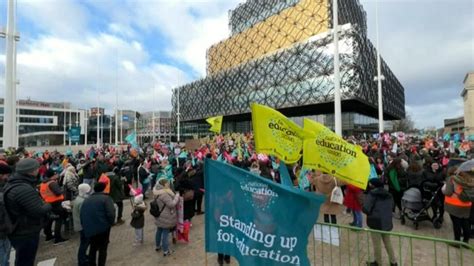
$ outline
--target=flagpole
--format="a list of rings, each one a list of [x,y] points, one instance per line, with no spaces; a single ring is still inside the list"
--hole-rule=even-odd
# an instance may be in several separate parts
[[[115,110],[115,146],[119,145],[118,144],[118,105],[118,57],[117,48],[116,51],[116,86],[115,91],[116,95]],[[111,143],[113,142],[111,141],[110,141]]]
[[[2,37],[4,36],[6,40],[5,77],[5,92],[3,124],[3,147],[5,148],[14,147],[17,141],[15,139],[19,137],[16,135],[17,129],[16,98],[16,86],[15,67],[16,69],[15,60],[16,54],[15,43],[16,39],[15,10],[15,4],[14,0],[8,0],[7,13],[7,23],[6,32],[2,32]]]
[[[383,107],[382,83],[383,79],[384,81],[384,77],[381,73],[381,63],[379,43],[379,24],[378,17],[379,19],[378,12],[378,2],[377,0],[375,4],[376,6],[376,36],[377,64],[377,75],[375,78],[376,82],[377,80],[378,94],[378,111],[379,129],[379,133],[384,132],[384,128]]]
[[[97,87],[97,108],[96,112],[97,120],[97,148],[101,147],[100,146],[100,128],[99,130],[100,124],[100,119],[99,121],[100,115],[100,110],[99,112],[100,106],[100,97],[99,90]]]
[[[85,132],[84,145],[87,146],[88,142],[88,119],[89,121],[88,115],[88,111],[86,108],[85,113]]]
[[[179,144],[180,140],[180,99],[179,94],[180,96],[180,91],[178,87],[177,90],[177,115],[177,141]]]
[[[156,97],[155,91],[155,87],[153,87],[153,95],[152,118],[152,139],[151,143],[153,143],[154,142],[156,138],[155,131],[155,110],[154,112],[156,98],[155,95]]]
[[[340,78],[340,73],[339,50],[339,40],[338,9],[338,0],[333,0],[333,28],[334,50],[334,97],[335,119],[335,133],[340,136],[342,136],[342,124],[341,103]]]
[[[123,143],[123,110],[120,110],[120,143]]]

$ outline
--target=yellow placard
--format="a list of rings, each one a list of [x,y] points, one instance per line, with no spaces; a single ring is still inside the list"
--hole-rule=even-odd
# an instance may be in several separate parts
[[[304,129],[315,134],[313,138],[304,139],[303,158],[303,165],[308,168],[315,169],[325,172],[355,186],[365,190],[367,185],[368,180],[370,173],[370,167],[368,158],[363,152],[360,146],[353,145],[347,142],[325,126],[317,122],[304,118]]]

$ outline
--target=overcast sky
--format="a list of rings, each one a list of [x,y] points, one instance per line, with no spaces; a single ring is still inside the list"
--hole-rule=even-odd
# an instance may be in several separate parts
[[[181,85],[204,76],[206,63],[205,54],[209,46],[228,36],[228,11],[242,1],[234,0],[18,0],[18,31],[22,33],[18,48],[19,98],[29,97],[34,100],[67,101],[80,108],[87,108],[97,104],[98,93],[101,104],[108,108],[114,108],[116,91],[119,94],[119,108],[145,110],[170,110],[171,88]],[[463,79],[466,73],[474,70],[474,0],[379,0],[380,39],[381,54],[404,86],[406,95],[406,110],[414,119],[417,127],[442,126],[444,119],[463,114],[461,94]],[[375,42],[375,0],[360,0],[368,14],[369,37]],[[6,1],[0,1],[0,25],[6,25]],[[0,78],[4,79],[4,56],[0,60]],[[0,82],[0,97],[4,96],[4,83]],[[4,53],[5,43],[0,40],[0,54]]]

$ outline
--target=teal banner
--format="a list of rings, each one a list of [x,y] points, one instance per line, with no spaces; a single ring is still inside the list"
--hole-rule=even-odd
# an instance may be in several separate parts
[[[308,237],[318,217],[320,205],[324,202],[324,196],[300,190],[273,182],[239,168],[217,161],[207,159],[205,163],[206,226],[205,230],[206,252],[222,253],[233,256],[238,260],[240,265],[311,265],[307,256],[307,247]]]
[[[80,142],[81,128],[82,127],[72,127],[69,129],[69,133],[68,135],[71,141],[71,143],[78,143]]]

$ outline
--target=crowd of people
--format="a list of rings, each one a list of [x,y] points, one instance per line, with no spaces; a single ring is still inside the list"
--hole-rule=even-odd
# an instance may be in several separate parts
[[[63,154],[55,151],[29,152],[23,149],[0,154],[0,183],[1,187],[0,222],[5,222],[0,229],[0,263],[8,265],[11,246],[16,250],[15,265],[34,265],[42,231],[45,241],[57,246],[67,241],[64,235],[76,232],[80,234],[80,243],[77,256],[78,265],[105,265],[111,227],[123,224],[123,201],[130,199],[133,212],[130,225],[135,231],[135,247],[144,244],[145,215],[148,209],[154,218],[156,227],[155,250],[169,257],[173,252],[169,244],[169,235],[173,241],[188,241],[190,227],[194,216],[203,214],[204,176],[203,172],[205,158],[223,161],[279,183],[281,179],[280,159],[255,152],[252,134],[242,134],[234,133],[201,139],[199,145],[191,148],[184,145],[157,142],[137,147],[123,147],[104,146],[73,154],[70,150]],[[448,139],[422,138],[386,134],[368,138],[364,136],[345,138],[349,142],[359,145],[368,157],[371,168],[370,182],[366,190],[347,184],[330,174],[304,168],[301,162],[286,166],[295,188],[325,194],[326,202],[319,208],[325,223],[337,223],[337,216],[344,212],[353,214],[352,226],[363,227],[363,212],[367,215],[367,227],[388,232],[393,228],[393,216],[404,222],[413,213],[407,213],[404,198],[408,191],[415,188],[426,193],[426,187],[431,188],[430,207],[434,214],[430,219],[437,226],[442,226],[444,211],[448,212],[453,224],[454,239],[468,243],[472,234],[471,227],[474,217],[472,205],[474,198],[474,161],[469,161],[474,153],[474,146],[468,141],[454,142]],[[384,235],[373,234],[374,259],[369,265],[379,265],[381,261],[381,241],[385,244],[392,265],[397,265],[390,239]],[[332,201],[331,197],[335,187],[342,187],[344,194],[344,203]],[[230,256],[219,253],[218,264],[230,263]]]

